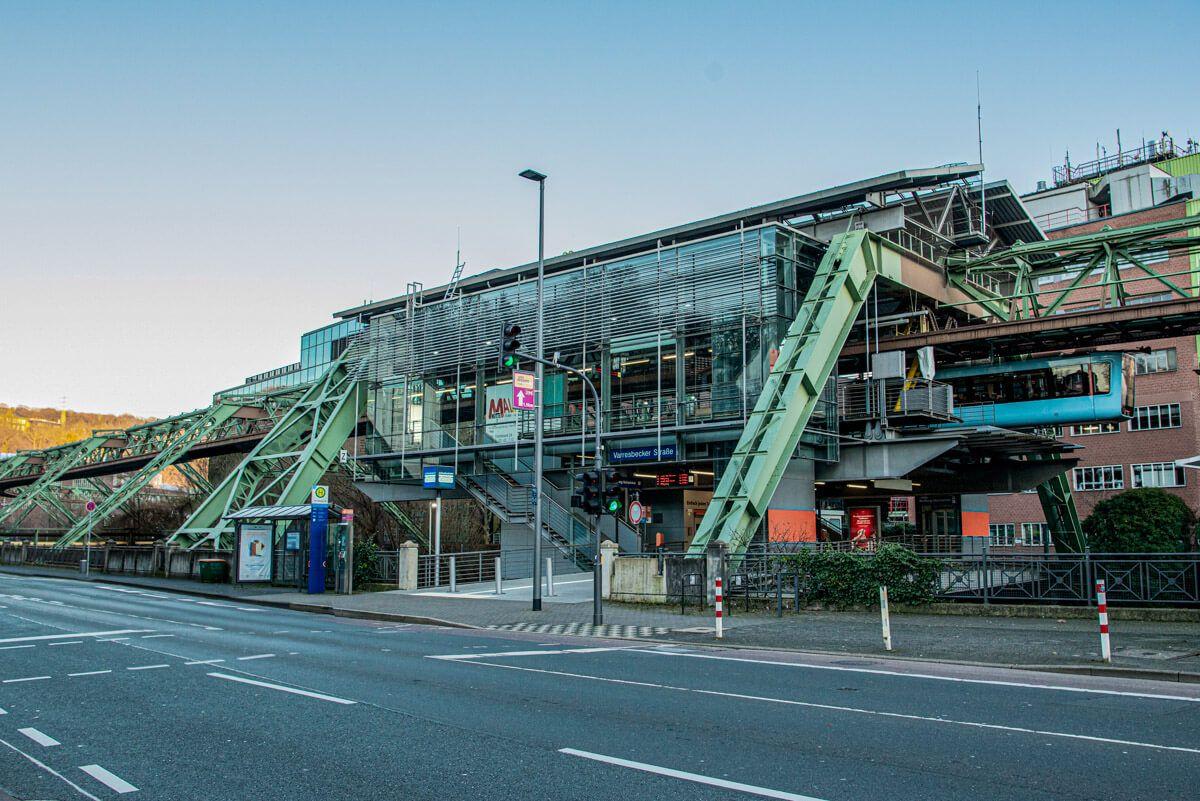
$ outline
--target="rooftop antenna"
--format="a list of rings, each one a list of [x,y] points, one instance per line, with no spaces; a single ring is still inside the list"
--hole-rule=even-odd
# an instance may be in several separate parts
[[[454,298],[457,293],[457,288],[465,267],[465,263],[461,258],[461,227],[457,228],[457,241],[455,263],[455,267],[450,281],[443,299],[448,300]]]
[[[978,152],[978,161],[981,167],[980,176],[981,210],[981,233],[986,236],[986,187],[984,177],[982,140],[982,115],[980,74],[978,69],[976,73],[977,93],[977,130]]]

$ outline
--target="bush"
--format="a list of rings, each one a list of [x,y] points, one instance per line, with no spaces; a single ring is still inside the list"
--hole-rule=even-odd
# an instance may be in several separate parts
[[[1098,503],[1092,513],[1082,524],[1090,550],[1099,553],[1132,553],[1175,552],[1189,549],[1195,518],[1191,510],[1182,499],[1161,489],[1153,488],[1140,488],[1126,491]]]
[[[376,580],[376,573],[379,547],[372,539],[355,542],[353,572],[355,586],[365,588],[367,584]]]
[[[875,553],[835,551],[804,551],[788,558],[789,567],[799,573],[809,599],[836,606],[869,605],[877,602],[880,584],[888,586],[890,600],[902,603],[921,604],[933,601],[941,566],[937,560],[922,556],[900,545],[884,544]]]

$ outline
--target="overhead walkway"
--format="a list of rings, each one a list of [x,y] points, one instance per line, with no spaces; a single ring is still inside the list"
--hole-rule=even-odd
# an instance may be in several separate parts
[[[731,553],[743,553],[755,534],[836,363],[842,347],[877,275],[898,275],[901,256],[890,243],[862,229],[834,236],[801,303],[800,311],[783,339],[775,362],[690,547],[692,553],[702,553],[710,542],[726,542]]]

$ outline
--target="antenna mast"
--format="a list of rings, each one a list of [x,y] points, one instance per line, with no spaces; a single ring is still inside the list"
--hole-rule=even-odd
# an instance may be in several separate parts
[[[978,160],[981,166],[980,179],[981,207],[981,233],[986,236],[986,186],[984,178],[982,138],[982,126],[980,74],[978,69],[976,73],[977,93],[977,126]]]

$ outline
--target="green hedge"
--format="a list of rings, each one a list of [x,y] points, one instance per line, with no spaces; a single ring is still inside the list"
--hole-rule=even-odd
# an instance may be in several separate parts
[[[879,585],[887,585],[891,602],[914,604],[933,602],[941,566],[938,560],[920,556],[910,549],[895,544],[884,544],[875,553],[836,551],[804,551],[786,558],[787,570],[798,572],[808,600],[836,606],[868,605],[878,602]]]
[[[354,548],[354,561],[353,566],[355,588],[366,588],[367,584],[377,580],[376,574],[379,548],[373,540],[357,541]]]

